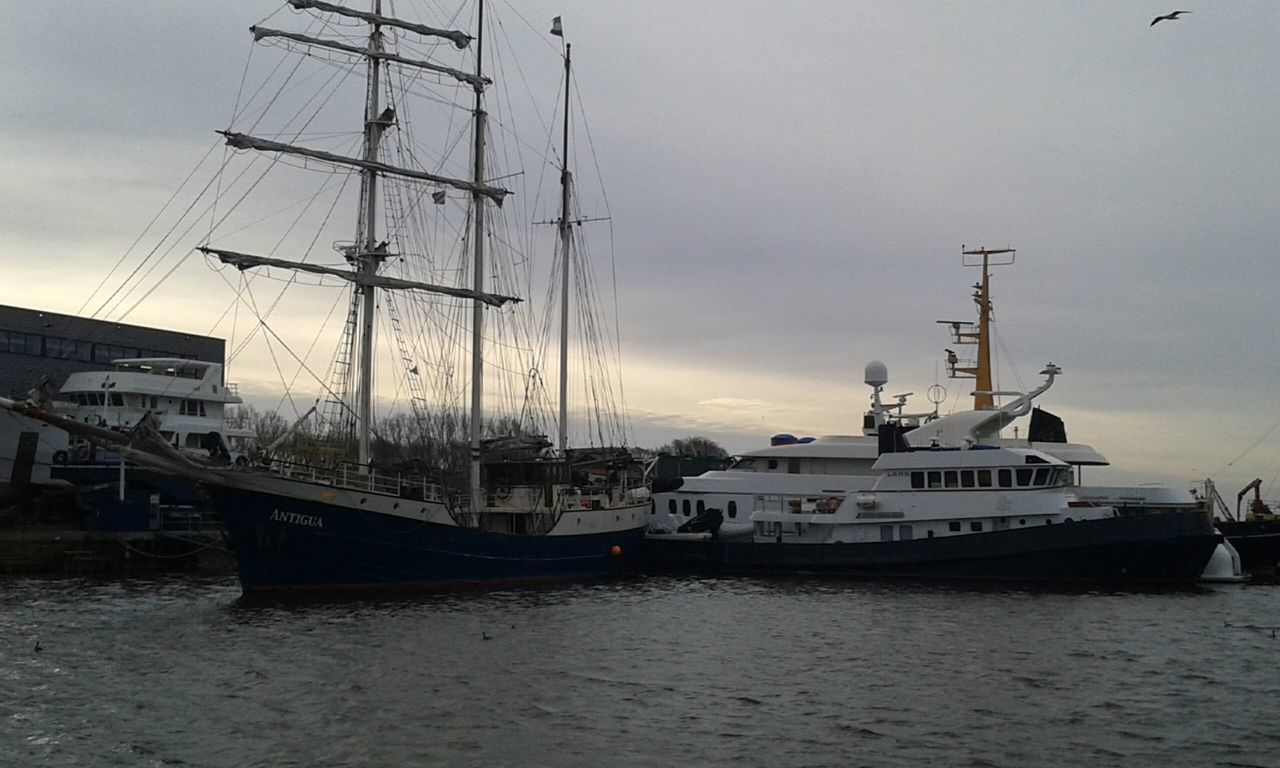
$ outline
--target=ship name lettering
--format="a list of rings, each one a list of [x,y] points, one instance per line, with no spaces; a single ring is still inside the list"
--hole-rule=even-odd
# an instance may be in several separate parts
[[[322,528],[324,527],[323,518],[317,515],[308,515],[295,512],[283,512],[279,509],[275,509],[269,519],[272,521],[304,526]]]

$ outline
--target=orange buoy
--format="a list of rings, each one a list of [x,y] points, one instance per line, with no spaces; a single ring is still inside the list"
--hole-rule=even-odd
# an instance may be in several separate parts
[[[611,549],[611,554],[615,556],[621,555],[622,551],[621,547],[617,545],[613,545]]]

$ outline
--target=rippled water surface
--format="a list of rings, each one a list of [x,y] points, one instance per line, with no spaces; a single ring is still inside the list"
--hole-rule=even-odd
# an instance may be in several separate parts
[[[402,600],[257,604],[243,601],[234,579],[150,581],[0,580],[0,765],[239,766],[951,766],[1280,765],[1280,642],[1269,627],[1280,624],[1280,585],[1206,587],[1192,592],[1125,594],[822,581],[653,578],[590,586],[422,597]]]

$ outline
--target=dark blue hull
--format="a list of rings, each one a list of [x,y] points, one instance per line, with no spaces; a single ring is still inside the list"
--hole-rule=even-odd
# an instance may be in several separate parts
[[[414,520],[352,508],[221,486],[208,488],[216,509],[221,510],[244,592],[431,589],[597,579],[633,568],[643,546],[643,528],[607,533],[572,535],[525,535],[496,533]]]
[[[794,544],[659,538],[646,541],[646,568],[658,571],[683,570],[722,572],[789,573],[824,573],[869,577],[1114,582],[1189,584],[1197,582],[1219,539],[1208,517],[1200,512],[1179,512],[1075,522],[1043,527],[901,541],[848,544]]]

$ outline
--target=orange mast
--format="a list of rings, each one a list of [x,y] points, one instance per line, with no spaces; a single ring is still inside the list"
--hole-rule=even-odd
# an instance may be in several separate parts
[[[991,410],[995,409],[994,398],[990,393],[993,389],[993,380],[991,358],[991,337],[992,307],[990,291],[990,267],[1013,264],[1016,252],[1015,248],[966,250],[961,246],[964,266],[980,266],[982,270],[982,280],[974,286],[973,298],[978,310],[978,324],[952,321],[937,321],[951,326],[953,344],[960,345],[977,345],[976,359],[962,361],[953,350],[948,349],[947,364],[950,378],[975,378],[974,410]],[[991,257],[1008,255],[1008,260],[991,261]],[[969,257],[981,257],[980,261]]]

